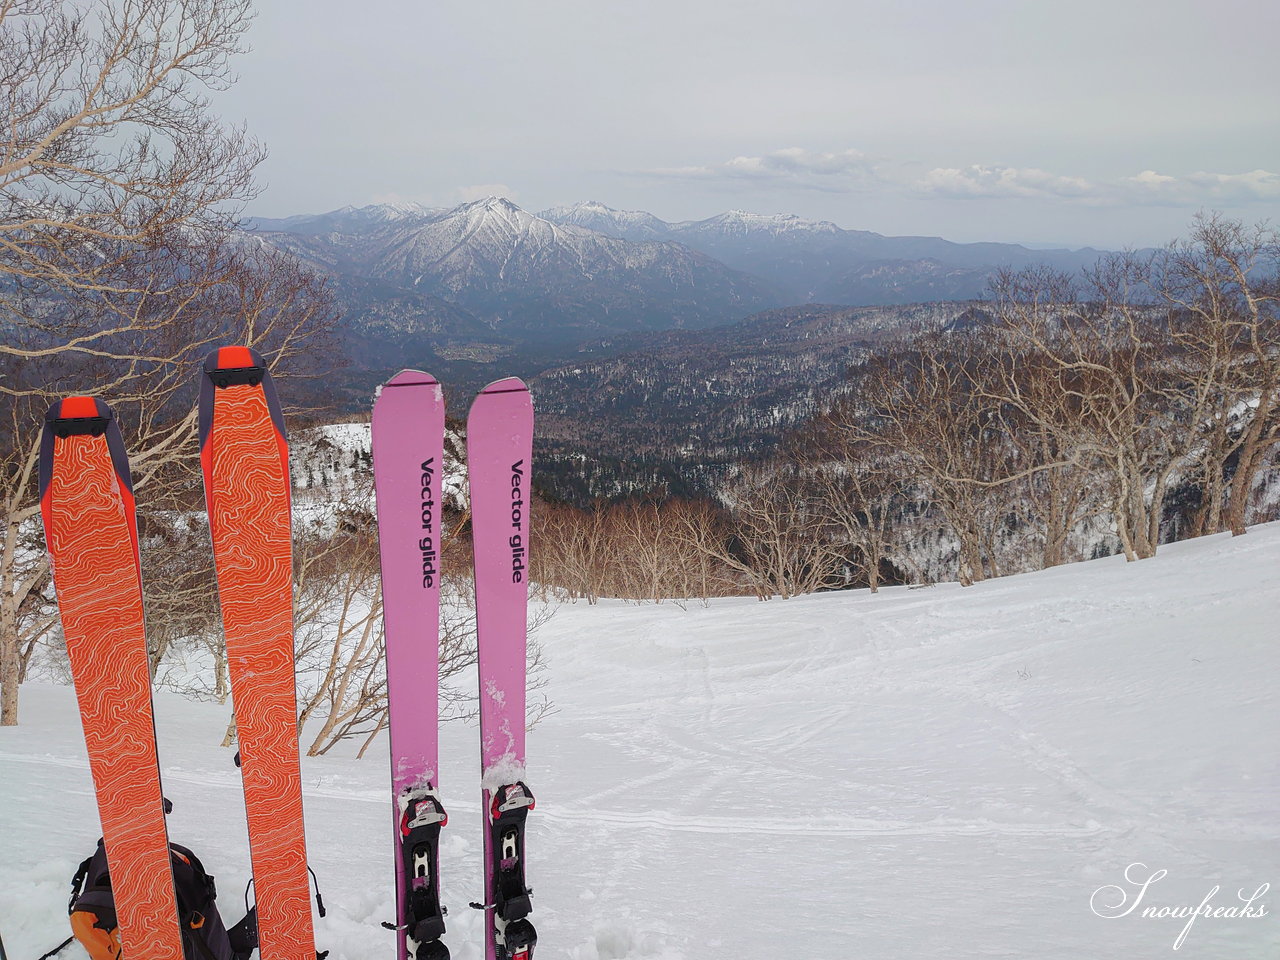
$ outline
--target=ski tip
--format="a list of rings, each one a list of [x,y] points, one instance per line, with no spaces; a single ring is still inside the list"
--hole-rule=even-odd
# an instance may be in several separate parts
[[[399,372],[382,386],[387,387],[412,386],[425,386],[438,385],[439,381],[428,373],[414,369],[404,369]]]
[[[97,418],[113,419],[113,414],[110,408],[106,403],[91,396],[71,396],[58,401],[51,405],[45,420],[64,419]]]
[[[53,402],[46,414],[41,440],[38,474],[40,502],[47,530],[51,508],[50,489],[57,441],[75,437],[104,438],[123,492],[131,497],[132,487],[127,458],[120,440],[114,410],[104,401],[88,396],[72,396]]]
[[[76,434],[87,434],[99,437],[106,432],[107,425],[116,418],[113,412],[105,402],[89,396],[73,396],[57,401],[51,405],[45,416],[45,422],[48,429],[52,430],[55,436],[64,437]]]
[[[490,383],[479,392],[478,397],[493,394],[519,392],[528,392],[528,387],[520,378],[510,377]]]
[[[232,370],[256,367],[265,367],[262,357],[255,351],[248,347],[242,346],[226,346],[215,349],[206,359],[204,368],[207,373],[220,370]]]
[[[263,383],[268,377],[267,365],[260,354],[248,347],[242,346],[227,346],[216,349],[207,356],[203,368],[205,374],[214,387],[220,390],[231,386],[244,385],[256,386]]]

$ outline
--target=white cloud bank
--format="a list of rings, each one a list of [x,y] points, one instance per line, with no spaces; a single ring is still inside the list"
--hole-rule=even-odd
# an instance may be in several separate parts
[[[1023,197],[1051,197],[1071,199],[1089,198],[1094,192],[1094,186],[1082,178],[1056,175],[1036,168],[1024,168],[973,165],[963,168],[934,168],[915,184],[921,192],[949,197]]]
[[[647,170],[643,174],[654,177],[696,180],[749,181],[775,183],[779,185],[834,192],[843,192],[880,180],[873,159],[861,151],[853,149],[837,152],[816,152],[797,147],[776,150],[763,156],[739,156],[718,164]]]
[[[1261,169],[1243,173],[1229,174],[1198,172],[1182,177],[1163,175],[1149,169],[1123,181],[1131,195],[1137,198],[1146,198],[1153,202],[1182,203],[1205,201],[1244,203],[1260,200],[1280,199],[1280,174]]]
[[[1081,177],[1063,176],[1032,168],[973,165],[963,168],[935,168],[914,182],[914,188],[923,194],[954,198],[1028,198],[1072,201],[1098,205],[1154,204],[1176,206],[1204,204],[1241,204],[1280,198],[1280,175],[1261,169],[1239,174],[1200,172],[1179,176],[1163,174],[1149,170],[1113,181],[1092,181]]]
[[[1031,199],[1099,206],[1154,205],[1177,206],[1215,205],[1230,206],[1280,199],[1280,174],[1261,169],[1236,174],[1203,172],[1175,176],[1147,169],[1136,175],[1106,181],[1056,173],[1037,168],[979,164],[956,167],[938,167],[914,176],[903,171],[909,166],[853,149],[827,153],[793,146],[761,155],[742,155],[717,163],[639,171],[640,176],[742,186],[749,183],[778,189],[795,188],[833,192],[850,192],[869,189],[896,190],[911,194],[952,199]]]

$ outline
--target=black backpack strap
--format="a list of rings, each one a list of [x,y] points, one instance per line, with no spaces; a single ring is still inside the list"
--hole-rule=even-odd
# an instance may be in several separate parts
[[[68,916],[74,911],[74,905],[83,892],[86,878],[95,854],[82,861],[76,871],[71,881],[71,892],[68,904]],[[53,952],[54,953],[66,946],[65,943]]]
[[[175,854],[189,866],[200,885],[200,889],[192,892],[196,894],[200,902],[188,905],[189,909],[201,910],[216,899],[216,886],[214,877],[205,870],[202,863],[195,853],[188,848],[175,843],[170,843],[171,855]],[[175,871],[175,883],[177,880],[177,871]],[[186,892],[179,890],[180,895]]]

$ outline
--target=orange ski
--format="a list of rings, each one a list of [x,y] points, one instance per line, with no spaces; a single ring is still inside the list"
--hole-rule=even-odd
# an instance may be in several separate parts
[[[224,347],[211,354],[204,365],[199,414],[202,465],[239,744],[252,863],[261,960],[316,960],[308,884],[299,763],[293,641],[290,500],[288,450],[281,413],[266,365],[258,354],[244,347]]]
[[[122,955],[150,960],[184,960],[173,880],[156,748],[134,504],[128,463],[112,410],[92,397],[71,397],[53,404],[46,417],[40,455],[41,507],[62,625],[78,700],[109,866]]]

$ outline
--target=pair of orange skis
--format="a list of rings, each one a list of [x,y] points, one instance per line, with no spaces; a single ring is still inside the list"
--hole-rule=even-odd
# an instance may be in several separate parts
[[[135,512],[128,462],[114,414],[105,403],[90,397],[73,397],[55,403],[46,417],[40,460],[41,508],[67,649],[78,698],[112,882],[122,954],[132,960],[183,960],[184,953],[172,876],[156,747]],[[288,450],[280,408],[263,359],[245,347],[226,347],[214,352],[205,363],[199,410],[201,457],[238,734],[251,853],[261,960],[316,960],[303,829],[294,671]]]

